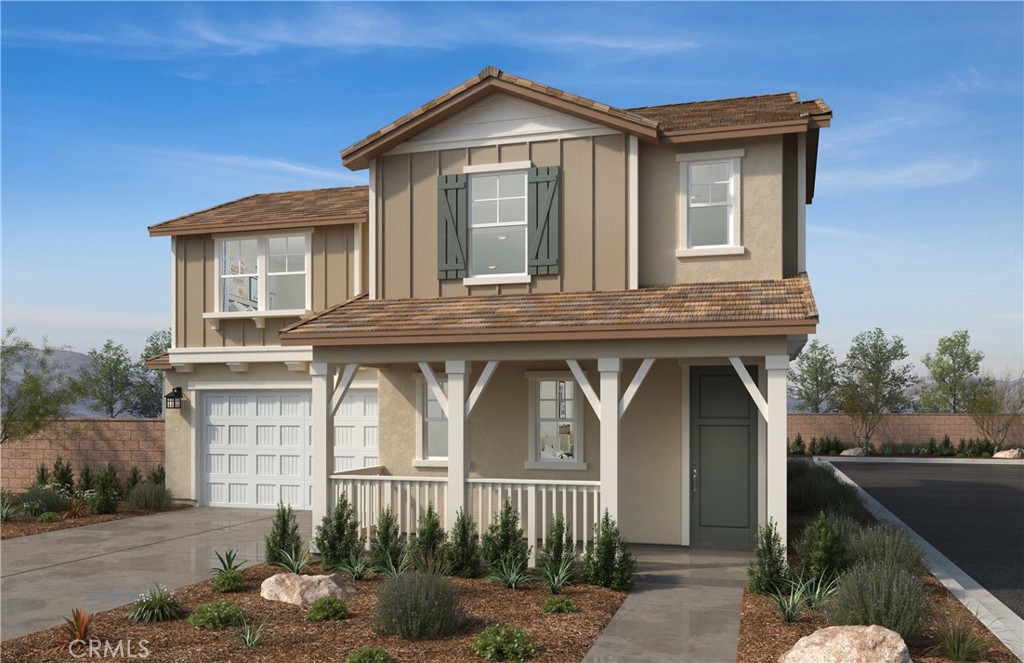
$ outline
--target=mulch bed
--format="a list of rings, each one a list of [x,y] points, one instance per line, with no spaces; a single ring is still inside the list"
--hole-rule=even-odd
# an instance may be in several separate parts
[[[119,503],[116,514],[90,515],[76,519],[63,520],[52,523],[39,523],[36,517],[16,516],[0,525],[0,540],[4,540],[53,531],[152,514],[173,510],[192,508],[190,504],[175,504],[163,511],[141,510],[132,508],[126,503]]]
[[[415,661],[445,663],[482,660],[471,649],[472,640],[488,625],[498,623],[522,627],[541,650],[533,661],[561,662],[580,661],[624,600],[626,594],[583,584],[562,591],[579,606],[579,613],[544,615],[540,606],[551,594],[541,587],[513,591],[480,579],[472,580],[454,579],[468,622],[457,635],[434,641],[408,641],[396,636],[379,636],[370,629],[376,606],[376,593],[385,580],[378,578],[354,582],[358,593],[346,601],[350,617],[342,621],[318,623],[305,620],[304,610],[294,605],[264,600],[259,595],[260,582],[282,570],[262,564],[244,569],[248,584],[244,591],[227,594],[214,593],[209,580],[173,592],[189,612],[197,605],[226,598],[244,608],[258,623],[269,617],[264,640],[255,648],[246,648],[238,642],[239,628],[203,632],[190,627],[185,619],[152,624],[136,624],[127,620],[123,607],[95,615],[94,634],[115,646],[118,640],[131,640],[136,653],[140,641],[146,640],[147,661],[173,661],[178,663],[235,661],[340,662],[353,650],[366,645],[382,647],[398,662]],[[56,658],[51,651],[64,640],[60,626],[2,642],[0,661],[24,662],[76,660],[68,653]]]

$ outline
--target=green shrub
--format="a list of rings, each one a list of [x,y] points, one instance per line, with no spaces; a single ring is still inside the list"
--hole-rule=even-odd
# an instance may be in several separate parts
[[[783,622],[790,623],[795,621],[800,610],[803,606],[806,600],[806,587],[805,583],[791,581],[784,583],[769,593],[779,609]]]
[[[861,563],[855,565],[841,577],[836,593],[826,604],[825,613],[831,625],[879,625],[896,632],[905,640],[909,640],[919,632],[928,613],[929,599],[925,591],[909,571],[895,564]]]
[[[787,487],[787,496],[788,506],[795,510],[813,514],[822,511],[850,515],[856,512],[860,504],[853,487],[839,482],[830,468],[808,463],[795,472],[791,472],[802,464],[798,462],[791,462],[789,466],[791,473],[788,478]]]
[[[222,556],[219,552],[214,551],[219,563],[219,567],[211,567],[210,572],[211,575],[219,575],[223,573],[238,570],[247,562],[245,561],[237,562],[237,550],[233,549],[229,549]]]
[[[50,480],[50,475],[49,468],[45,462],[41,462],[36,469],[36,476],[34,486],[45,486],[49,484]]]
[[[595,525],[594,538],[584,557],[584,573],[586,582],[619,591],[628,591],[634,584],[633,576],[637,569],[637,563],[628,549],[628,544],[621,534],[617,525],[606,509],[601,521]]]
[[[806,445],[800,433],[799,432],[789,446],[789,453],[793,455],[805,455],[807,451]]]
[[[562,557],[561,563],[556,566],[553,558],[543,559],[540,563],[540,574],[542,584],[553,594],[557,595],[563,587],[573,584],[576,578],[578,558],[575,554]]]
[[[432,503],[428,503],[426,511],[418,520],[417,533],[409,540],[409,548],[422,556],[431,557],[441,557],[442,549],[446,541],[446,534],[441,526],[439,517]]]
[[[350,653],[346,660],[349,663],[394,663],[394,659],[382,649],[370,646],[363,646]]]
[[[922,551],[906,530],[888,525],[881,524],[862,529],[852,537],[847,548],[851,563],[873,563],[897,565],[917,576],[926,570]]]
[[[92,490],[95,478],[93,474],[92,469],[87,463],[79,469],[79,476],[77,484],[77,491],[82,492]]]
[[[115,513],[117,508],[118,498],[116,488],[115,478],[109,467],[100,471],[95,481],[94,494],[89,501],[89,505],[90,509],[93,514],[108,514]]]
[[[475,653],[484,659],[490,661],[510,661],[514,663],[519,663],[534,656],[537,652],[537,647],[529,638],[523,629],[498,625],[492,625],[485,628],[474,640],[472,646]]]
[[[313,539],[317,549],[320,553],[324,570],[330,572],[337,570],[338,566],[350,559],[353,552],[362,549],[358,534],[359,524],[346,492],[342,491],[332,511],[324,516],[322,522],[317,528]]]
[[[347,574],[354,580],[360,580],[365,578],[371,570],[366,553],[363,549],[359,548],[352,551],[348,559],[340,562],[333,568],[333,572],[338,572]]]
[[[844,548],[839,531],[832,518],[821,512],[816,519],[807,526],[797,544],[797,549],[800,559],[801,574],[810,578],[819,578],[825,576],[834,576],[844,570],[848,564],[845,558]]]
[[[380,572],[384,572],[390,568],[395,568],[400,564],[405,547],[400,532],[397,520],[390,505],[380,512],[375,533],[371,541],[370,553],[371,565]]]
[[[60,521],[60,517],[57,513],[50,511],[42,513],[38,516],[37,522],[44,524],[54,523]]]
[[[179,601],[162,585],[154,584],[147,592],[142,594],[127,610],[127,618],[133,622],[160,622],[180,618],[185,612]]]
[[[106,468],[109,472],[112,478],[112,483],[113,489],[119,500],[126,500],[128,496],[123,483],[117,474],[118,470],[114,463],[110,462]]]
[[[141,472],[137,466],[133,465],[127,476],[124,484],[124,488],[126,495],[130,495],[133,488],[141,482]]]
[[[50,486],[34,485],[27,490],[20,500],[23,510],[27,515],[36,516],[49,511],[55,512],[63,510],[67,504],[67,499],[57,490]]]
[[[394,634],[409,640],[440,638],[454,633],[464,624],[465,616],[459,608],[458,593],[446,578],[414,572],[392,577],[382,586],[377,595],[377,607],[374,627],[377,632],[383,634]]]
[[[521,561],[524,568],[529,555],[529,549],[524,538],[523,530],[519,526],[519,515],[512,504],[511,499],[506,499],[499,513],[489,526],[487,531],[483,535],[481,541],[481,557],[488,568],[494,568],[500,560],[507,559],[517,564]]]
[[[163,465],[159,465],[148,473],[146,480],[150,483],[161,485],[165,485],[166,481],[166,472]]]
[[[74,489],[74,474],[70,462],[63,460],[59,455],[53,463],[51,475],[52,477],[51,483],[59,487],[64,493],[71,493]]]
[[[337,621],[345,619],[348,615],[346,605],[343,600],[332,596],[322,596],[311,603],[307,611],[306,616],[307,620],[320,622],[327,621]]]
[[[7,491],[0,491],[0,522],[7,522],[20,511],[21,507],[17,505],[12,494]]]
[[[459,577],[470,578],[476,577],[479,573],[480,559],[478,540],[473,519],[460,508],[457,512],[449,543],[445,547],[445,556],[451,567],[451,574]]]
[[[129,504],[134,508],[142,510],[151,510],[155,511],[164,510],[170,507],[172,502],[172,494],[161,484],[152,483],[147,481],[137,485],[134,487],[128,497]]]
[[[553,518],[549,524],[547,535],[539,555],[539,560],[542,567],[548,564],[553,568],[557,568],[561,566],[565,557],[570,557],[575,561],[579,559],[576,550],[576,543],[571,532],[568,532],[563,514],[559,513]]]
[[[786,587],[789,575],[785,550],[773,518],[766,525],[758,528],[755,547],[755,560],[748,566],[748,586],[751,591],[762,594],[771,594]]]
[[[515,590],[520,587],[527,586],[533,582],[526,570],[527,559],[518,559],[512,556],[508,556],[499,559],[494,565],[489,568],[489,572],[488,579],[507,588]]]
[[[228,601],[220,600],[211,603],[198,605],[188,619],[188,623],[196,629],[204,629],[215,630],[230,627],[241,627],[248,618],[247,613],[240,607]]]
[[[938,620],[936,625],[940,641],[939,652],[952,661],[959,663],[979,660],[989,648],[987,638],[975,628],[969,619],[963,618],[959,613],[951,617],[945,614]]]
[[[287,550],[277,550],[280,559],[273,565],[283,568],[293,574],[299,575],[304,573],[312,564],[312,556],[308,548],[303,548],[294,553]]]
[[[556,613],[573,613],[578,612],[578,608],[574,602],[568,597],[563,595],[555,595],[547,598],[542,606],[542,611],[549,614]]]
[[[284,506],[283,502],[279,502],[271,528],[264,541],[264,558],[267,564],[276,565],[284,561],[282,551],[286,551],[297,556],[303,547],[302,540],[298,530],[298,524],[295,514],[290,505]]]
[[[244,575],[238,568],[222,571],[215,575],[212,584],[214,590],[221,593],[225,593],[239,591],[245,588],[245,579]]]

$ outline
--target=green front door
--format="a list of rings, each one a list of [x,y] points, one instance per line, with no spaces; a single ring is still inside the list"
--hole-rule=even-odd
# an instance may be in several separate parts
[[[691,542],[699,544],[753,545],[757,524],[757,409],[740,379],[731,366],[721,367],[691,367],[691,465],[690,472],[691,510]],[[756,367],[747,367],[752,377],[757,375]]]

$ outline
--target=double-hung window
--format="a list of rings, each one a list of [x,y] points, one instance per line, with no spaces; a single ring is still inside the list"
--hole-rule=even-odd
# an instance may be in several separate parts
[[[417,443],[416,458],[413,464],[421,467],[442,466],[447,464],[448,454],[448,421],[432,390],[425,380],[417,378]],[[447,381],[438,380],[442,390],[447,390]]]
[[[514,276],[526,276],[527,248],[526,190],[527,186],[526,170],[503,173],[470,174],[469,185],[470,204],[469,229],[469,277]]]
[[[532,373],[527,374],[530,382],[530,455],[526,467],[532,469],[586,469],[583,452],[581,395],[577,385],[570,373]]]
[[[677,253],[677,257],[740,254],[744,252],[741,235],[741,173],[740,164],[744,150],[730,150],[726,151],[676,155],[680,166],[680,245]]]
[[[217,291],[217,313],[272,312],[302,314],[310,308],[309,235],[277,235],[241,238],[225,238],[217,241],[217,265],[219,280]]]

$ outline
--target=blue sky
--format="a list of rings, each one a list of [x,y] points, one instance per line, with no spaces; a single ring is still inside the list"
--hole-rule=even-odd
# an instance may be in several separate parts
[[[855,332],[877,326],[904,338],[915,361],[954,329],[967,328],[995,371],[1024,362],[1024,128],[1024,7],[1021,3],[545,4],[2,3],[2,322],[34,341],[43,336],[83,352],[111,337],[138,353],[149,332],[169,325],[169,241],[146,236],[147,225],[252,193],[364,183],[366,174],[343,169],[338,151],[490,65],[620,107],[796,90],[804,98],[823,97],[834,109],[833,127],[822,131],[816,200],[809,210],[808,266],[821,314],[819,338],[843,354]]]

